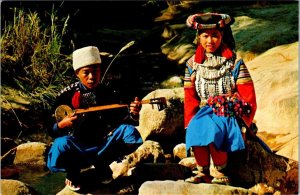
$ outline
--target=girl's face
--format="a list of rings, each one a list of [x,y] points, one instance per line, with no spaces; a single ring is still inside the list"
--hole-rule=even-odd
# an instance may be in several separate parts
[[[221,45],[223,34],[220,30],[216,29],[204,29],[199,35],[200,44],[201,44],[204,49],[205,49],[207,53],[214,53],[219,47]]]
[[[100,66],[98,65],[91,65],[89,66],[88,66],[81,68],[77,71],[76,72],[76,76],[79,78],[83,85],[90,89],[92,89],[96,87],[99,83],[100,79]]]

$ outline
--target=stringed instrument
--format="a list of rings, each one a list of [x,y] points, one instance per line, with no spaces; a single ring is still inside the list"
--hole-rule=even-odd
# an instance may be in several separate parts
[[[119,108],[124,108],[130,106],[127,104],[111,104],[109,105],[103,105],[90,107],[86,108],[76,109],[73,110],[72,108],[67,105],[61,105],[57,107],[55,111],[54,116],[58,122],[60,121],[67,116],[77,114],[79,114],[91,112],[100,111]],[[154,98],[140,101],[141,104],[150,104],[153,106],[155,103],[157,106],[159,111],[160,111],[167,107],[166,102],[166,98],[164,97],[160,97],[158,98]]]

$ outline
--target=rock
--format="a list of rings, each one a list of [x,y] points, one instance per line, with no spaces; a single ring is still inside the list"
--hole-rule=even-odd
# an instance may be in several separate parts
[[[162,146],[167,154],[170,149],[172,151],[174,146],[178,143],[184,142],[185,132],[183,125],[183,88],[175,88],[173,89],[159,89],[152,92],[145,96],[143,99],[147,99],[161,97],[165,97],[167,101],[167,107],[160,111],[153,105],[143,105],[140,114],[139,126],[137,128],[142,136],[143,140],[151,140],[156,141],[163,144]]]
[[[159,143],[154,141],[148,140],[147,140],[134,152],[126,156],[125,161],[127,161],[129,163],[129,167],[133,167],[140,163],[149,162],[154,162],[152,163],[160,162],[164,162],[165,160],[164,152]]]
[[[173,154],[174,158],[179,158],[180,160],[186,158],[187,156],[186,151],[186,147],[185,143],[181,143],[181,144],[176,145],[173,150]]]
[[[172,29],[170,25],[166,24],[164,27],[163,31],[161,35],[164,39],[170,39],[178,33],[173,29]]]
[[[189,157],[182,159],[178,164],[182,165],[186,167],[189,167],[191,170],[195,170],[197,166],[196,167],[196,162],[194,157]]]
[[[178,76],[173,76],[166,80],[161,83],[162,88],[171,88],[182,87],[183,85],[183,80]]]
[[[161,147],[158,142],[150,141],[152,140],[147,140],[134,152],[126,156],[125,157],[122,161],[123,162],[117,163],[116,161],[111,163],[110,166],[113,172],[113,179],[117,178],[121,176],[130,176],[132,168],[133,168],[139,164],[146,162],[151,163],[161,162],[165,162],[165,158],[163,149]]]
[[[299,139],[298,135],[297,135],[293,137],[295,138],[291,138],[291,136],[285,136],[285,138],[288,137],[288,141],[287,139],[285,139],[286,141],[284,142],[283,143],[279,149],[277,148],[276,147],[277,151],[276,154],[279,155],[286,157],[287,157],[296,161],[298,161],[299,158],[298,153],[298,148],[299,144],[298,139]],[[281,142],[282,138],[275,140],[279,143],[282,143],[282,142]]]
[[[264,187],[262,186],[254,186],[262,183],[267,185],[268,189],[272,188],[276,191],[292,194],[298,193],[298,165],[297,161],[280,156],[265,150],[265,148],[254,138],[246,140],[246,150],[236,152],[232,153],[228,153],[227,175],[229,176],[232,185],[245,188],[251,188],[255,191],[259,191],[257,187]],[[193,171],[196,167],[196,163],[193,157],[189,157],[181,160],[178,164],[188,167]]]
[[[195,46],[191,43],[183,43],[176,46],[173,45],[168,42],[161,46],[162,52],[163,54],[167,55],[167,58],[172,61],[178,61],[178,64],[183,65],[195,52]],[[181,38],[176,36],[173,38],[180,39],[177,41],[181,41],[183,39]],[[173,39],[170,40],[174,41]]]
[[[38,194],[33,188],[26,184],[22,182],[17,180],[1,179],[1,194],[4,195],[38,195]]]
[[[288,194],[298,194],[298,189],[299,179],[298,172],[299,165],[298,161],[290,160],[288,162],[288,169],[286,175],[284,179],[285,179],[285,185],[280,186],[282,192]]]
[[[176,163],[167,163],[169,164],[163,163],[142,163],[144,164],[139,164],[133,171],[132,176],[137,179],[136,180],[136,185],[139,186],[146,181],[163,180],[172,180],[176,181],[179,180],[183,180],[191,176],[192,175],[192,171],[187,167],[180,165]]]
[[[126,175],[130,174],[129,169],[129,164],[125,161],[118,163],[115,161],[110,164],[110,167],[113,173],[112,175],[114,179],[115,179],[121,176],[128,176]]]
[[[57,195],[76,195],[81,194],[70,190],[66,187],[64,188],[59,192],[58,191]]]
[[[298,56],[298,51],[299,41],[291,44],[279,46],[271,49],[265,52],[249,62],[247,62],[247,66],[254,81],[257,99],[258,108],[255,117],[259,131],[264,131],[275,134],[294,134],[298,135]],[[285,154],[287,158],[299,159],[292,152]],[[298,144],[293,149],[298,154]],[[286,140],[287,144],[290,140]]]
[[[225,195],[228,194],[228,195],[235,194],[248,194],[248,190],[243,188],[230,186],[221,185],[213,184],[208,184],[204,183],[196,184],[189,183],[182,181],[172,181],[166,180],[168,181],[148,181],[142,184],[140,188],[139,189],[139,195],[145,195],[154,194],[156,195],[175,194],[187,195],[198,194],[212,195],[219,194]]]
[[[266,194],[271,194],[269,193],[273,194],[274,192],[274,188],[267,185],[268,184],[263,183],[259,183],[249,189],[250,192],[253,193],[261,195]]]
[[[289,190],[290,193],[297,193],[298,191],[290,188],[290,186],[298,186],[298,179],[294,177],[287,179],[287,175],[290,168],[293,164],[294,170],[298,170],[298,164],[294,161],[267,151],[263,148],[261,144],[255,140],[247,140],[246,145],[246,150],[234,153],[229,153],[228,162],[228,175],[232,181],[232,185],[236,186],[240,186],[245,188],[249,188],[259,183],[264,183],[269,186],[273,188],[282,192]]]
[[[48,150],[48,148],[46,144],[38,142],[32,142],[28,143],[22,144],[17,147],[16,154],[13,164],[19,166],[21,165],[27,167],[40,169],[44,169],[46,166],[46,158]]]

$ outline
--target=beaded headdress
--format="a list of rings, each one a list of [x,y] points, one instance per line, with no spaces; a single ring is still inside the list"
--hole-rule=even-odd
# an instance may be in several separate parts
[[[196,30],[205,29],[219,28],[221,29],[234,23],[234,19],[228,15],[227,14],[209,13],[197,13],[199,14],[194,14],[189,16],[186,21],[187,26],[191,28]]]
[[[196,44],[198,44],[198,34],[201,30],[210,29],[219,29],[223,31],[223,41],[230,49],[234,50],[235,48],[235,41],[233,37],[230,25],[234,23],[234,18],[226,14],[212,13],[198,13],[189,16],[186,21],[187,26],[192,29],[197,30],[197,33],[196,38],[194,42]]]

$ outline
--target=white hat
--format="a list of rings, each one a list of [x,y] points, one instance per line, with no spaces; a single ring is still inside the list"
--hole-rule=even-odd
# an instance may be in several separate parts
[[[80,49],[75,50],[73,53],[73,67],[74,71],[83,67],[88,66],[94,64],[100,64],[101,62],[101,60],[98,48],[94,46],[88,46]]]

